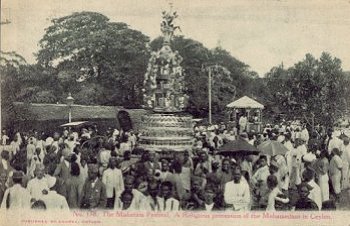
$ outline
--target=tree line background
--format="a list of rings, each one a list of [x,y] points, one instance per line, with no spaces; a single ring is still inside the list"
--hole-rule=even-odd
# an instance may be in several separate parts
[[[80,12],[52,20],[52,24],[45,29],[45,34],[39,42],[40,50],[36,53],[36,64],[28,64],[24,58],[15,52],[2,52],[0,65],[3,114],[11,114],[12,102],[19,101],[30,103],[64,103],[69,92],[71,92],[76,104],[95,105],[118,105],[130,108],[142,108],[142,91],[143,81],[151,51],[156,51],[161,47],[162,41],[161,37],[152,40],[141,32],[133,29],[123,22],[112,22],[105,16],[99,13],[91,12]],[[182,36],[175,36],[172,45],[173,51],[177,50],[184,59],[182,63],[185,74],[185,80],[187,84],[187,93],[190,97],[187,111],[198,117],[206,117],[208,110],[207,90],[208,74],[203,69],[203,65],[218,64],[229,70],[228,74],[214,74],[212,89],[213,113],[221,120],[226,105],[232,101],[244,95],[254,98],[266,106],[265,115],[275,115],[283,112],[285,119],[315,116],[315,122],[328,126],[332,126],[336,119],[346,114],[350,103],[350,73],[342,71],[341,60],[325,52],[318,58],[308,54],[293,66],[286,69],[283,64],[273,67],[268,73],[259,76],[256,72],[252,71],[248,65],[232,56],[229,52],[220,47],[209,49],[198,41]],[[28,117],[23,111],[23,118]]]

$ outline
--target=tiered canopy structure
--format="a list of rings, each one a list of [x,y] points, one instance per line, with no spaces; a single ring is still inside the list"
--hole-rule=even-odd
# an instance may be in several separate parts
[[[178,27],[174,26],[173,21],[177,16],[176,12],[170,12],[163,12],[163,20],[161,24],[161,29],[163,36],[163,47],[157,52],[152,52],[145,77],[144,84],[144,101],[147,108],[152,109],[156,112],[182,112],[186,106],[188,97],[184,92],[185,91],[183,70],[181,66],[182,58],[177,51],[173,52],[170,45],[174,32]]]
[[[143,116],[143,126],[140,137],[140,147],[146,150],[163,151],[182,151],[189,150],[192,146],[193,133],[192,124],[192,117],[183,113],[184,109],[186,108],[188,97],[185,93],[184,74],[181,66],[182,58],[177,51],[173,51],[170,46],[175,30],[179,28],[172,23],[177,16],[176,12],[171,11],[162,13],[163,20],[161,24],[161,31],[164,39],[163,44],[160,50],[151,54],[144,82],[144,101],[146,108],[152,110],[152,114]]]

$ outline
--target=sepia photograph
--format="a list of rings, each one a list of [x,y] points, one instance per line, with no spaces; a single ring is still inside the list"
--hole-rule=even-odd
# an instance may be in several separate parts
[[[217,224],[244,225],[349,225],[346,215],[350,206],[350,0],[312,0],[308,1],[290,0],[127,0],[1,0],[0,112],[0,225],[148,225],[212,225]]]

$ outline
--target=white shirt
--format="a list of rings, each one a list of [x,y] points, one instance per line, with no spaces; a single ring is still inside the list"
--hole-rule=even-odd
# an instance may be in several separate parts
[[[131,151],[131,147],[130,142],[124,143],[126,142],[121,142],[123,143],[120,143],[119,153],[117,154],[122,155],[124,155],[124,152],[127,151]]]
[[[19,184],[14,184],[13,186],[7,189],[6,190],[4,194],[2,204],[1,202],[1,207],[2,209],[6,208],[7,197],[9,193],[10,195],[9,200],[10,200],[9,204],[9,208],[11,209],[24,208],[28,208],[29,210],[31,203],[31,197],[29,192]]]
[[[314,201],[317,205],[320,211],[322,207],[322,196],[320,187],[318,186],[314,180],[311,180],[311,181],[307,183],[312,187],[314,188],[310,191],[310,193],[308,197],[309,198]]]
[[[298,161],[301,160],[302,156],[306,155],[307,153],[307,149],[305,145],[303,144],[301,145],[299,145],[296,149],[297,159]]]
[[[47,209],[49,210],[51,209],[55,209],[68,210],[69,208],[68,204],[65,197],[61,195],[57,194],[57,192],[55,191],[49,191],[47,195],[42,195],[41,200],[44,201],[45,204]]]
[[[2,139],[2,145],[6,145],[7,144],[7,140],[10,138],[6,135],[3,135],[1,139]]]
[[[134,147],[136,145],[137,137],[133,134],[134,135],[130,135],[128,139],[130,142],[132,147]]]
[[[342,149],[342,150],[344,154],[343,154],[345,159],[348,163],[349,166],[350,164],[350,144],[346,145],[343,144]],[[344,163],[344,158],[343,161]]]
[[[43,194],[42,193],[43,190],[45,190],[49,191],[48,182],[46,178],[44,177],[41,179],[40,180],[36,177],[35,177],[28,182],[27,189],[32,197],[32,198],[39,199],[40,199]]]
[[[286,141],[284,144],[285,147],[290,151],[294,149],[293,144],[292,145],[291,141]]]
[[[305,127],[300,133],[300,134],[301,137],[299,137],[307,143],[309,139],[309,134],[307,129]]]
[[[254,186],[258,181],[264,181],[262,182],[266,184],[267,180],[267,178],[270,174],[269,168],[266,164],[266,166],[260,168],[256,171],[252,177],[251,181]]]
[[[337,137],[333,137],[329,142],[328,147],[328,153],[330,154],[334,148],[336,148],[340,149],[342,144],[342,140]]]
[[[206,211],[212,211],[213,207],[214,207],[214,203],[211,204],[207,205],[209,204],[205,204],[205,207]]]
[[[149,210],[150,208],[148,205],[147,201],[147,197],[145,196],[139,191],[135,189],[132,189],[132,192],[134,196],[132,202],[131,207],[132,205],[135,210]],[[122,202],[121,202],[120,198],[122,191],[118,193],[116,193],[115,203],[114,208],[117,209],[122,206]]]
[[[8,170],[8,163],[5,159],[1,159],[2,164],[4,169],[7,170]]]
[[[250,198],[250,191],[248,183],[241,179],[239,183],[234,183],[234,181],[227,182],[225,185],[224,195],[224,199],[227,204],[233,204],[233,209],[236,210],[249,210]]]
[[[73,140],[65,140],[64,144],[65,143],[68,147],[68,149],[69,149],[72,154],[76,145],[76,142]]]
[[[40,157],[36,154],[36,153],[32,155],[31,162],[29,167],[28,172],[31,177],[34,177],[34,172],[37,164],[42,164],[44,159]]]
[[[14,156],[20,149],[20,145],[18,141],[17,142],[13,141],[10,143],[10,149],[9,151],[13,153]]]
[[[241,116],[243,117],[240,117],[239,121],[239,125],[242,127],[245,127],[247,123],[247,118],[245,116]]]
[[[122,192],[124,189],[124,185],[122,173],[120,169],[114,168],[115,169],[107,168],[103,173],[102,181],[106,186],[106,194],[107,198],[112,198],[113,196],[113,189],[114,189],[116,194]]]
[[[275,200],[278,194],[281,194],[281,192],[278,187],[275,187],[270,193],[268,198],[268,202],[267,206],[266,211],[273,211],[277,210],[275,208]]]
[[[288,141],[284,143],[284,146],[289,150],[285,155],[287,165],[289,174],[290,176],[292,172],[293,154],[293,150],[294,152],[295,150],[291,142],[289,141]]]
[[[181,210],[179,201],[178,200],[173,198],[168,198],[166,201],[165,199],[161,197],[157,197],[159,205],[160,205],[160,211],[177,211]]]
[[[248,143],[254,146],[255,140],[256,139],[250,139],[252,140],[248,140]]]
[[[28,144],[27,147],[27,159],[31,159],[33,155],[35,152],[36,146],[33,144]]]

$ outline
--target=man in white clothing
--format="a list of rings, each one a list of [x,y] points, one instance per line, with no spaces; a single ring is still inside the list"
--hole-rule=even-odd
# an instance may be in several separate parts
[[[240,133],[244,132],[246,129],[247,124],[248,120],[246,116],[244,115],[242,115],[239,119],[239,121]]]
[[[226,204],[227,210],[244,211],[245,211],[249,210],[250,198],[250,189],[248,183],[244,180],[242,180],[241,168],[239,166],[235,166],[233,170],[233,181],[228,182],[225,184],[224,195],[224,200]]]
[[[44,170],[44,166],[42,165],[37,165],[35,169],[34,173],[36,177],[32,179],[28,182],[27,189],[32,197],[32,198],[36,200],[40,199],[42,195],[44,190],[49,191],[48,182],[46,176],[45,178]]]
[[[42,200],[45,204],[47,209],[50,210],[68,210],[69,208],[67,201],[65,197],[61,195],[56,192],[57,187],[56,183],[57,181],[56,177],[49,176],[47,180],[48,182],[48,186],[50,189],[50,191],[44,191],[42,197],[39,199]]]
[[[345,190],[349,188],[350,187],[349,180],[349,174],[350,156],[350,145],[349,143],[350,141],[348,137],[344,137],[343,139],[343,143],[340,150],[341,152],[341,158],[343,163],[342,172],[342,181],[341,186],[342,184],[342,190]]]
[[[292,143],[291,142],[291,137],[290,133],[285,133],[287,134],[284,134],[285,139],[283,144],[288,150],[285,155],[286,160],[288,168],[289,175],[291,175],[292,169],[293,153],[294,148]]]
[[[116,168],[117,162],[116,158],[112,156],[109,160],[109,168],[108,168],[103,172],[102,181],[106,186],[107,206],[107,208],[113,208],[115,200],[115,194],[117,194],[121,193],[124,189],[124,185],[122,173],[120,169]]]
[[[144,196],[141,192],[136,189],[134,189],[134,184],[135,178],[132,176],[126,176],[124,180],[124,191],[126,190],[131,192],[133,194],[132,205],[135,209],[136,210],[140,211],[144,210],[148,210],[150,209],[148,205],[146,196]],[[116,209],[121,206],[122,206],[121,201],[122,203],[121,196],[122,192],[117,193],[116,196],[114,205],[114,209]]]
[[[14,171],[12,177],[14,184],[13,186],[9,188],[5,191],[3,200],[1,204],[1,208],[12,209],[18,210],[19,209],[28,209],[30,208],[31,200],[30,193],[21,185],[23,176],[23,173],[20,171]]]
[[[160,205],[160,211],[177,211],[181,210],[179,201],[173,197],[173,185],[171,182],[167,181],[161,183],[161,191],[162,197],[157,197],[159,205]]]
[[[342,143],[343,143],[341,139],[338,138],[339,133],[336,131],[337,132],[333,132],[332,136],[328,142],[328,152],[329,156],[331,155],[332,151],[334,148],[341,149]]]
[[[270,174],[269,167],[267,164],[267,157],[263,155],[259,157],[260,167],[255,173],[254,173],[251,179],[251,183],[254,193],[254,205],[256,205],[264,209],[267,205],[268,199],[268,193],[269,191],[267,185],[267,178]]]
[[[308,197],[316,203],[319,209],[320,211],[322,207],[322,197],[321,190],[319,186],[314,180],[315,173],[312,169],[308,168],[306,168],[302,175],[304,182],[308,183],[312,188],[312,189],[309,194]]]
[[[309,133],[307,129],[305,124],[304,124],[300,133],[300,138],[306,143],[308,143],[309,139]]]
[[[9,139],[8,135],[7,137],[7,132],[4,128],[2,131],[1,138],[1,145],[5,146],[5,144],[6,146]]]

